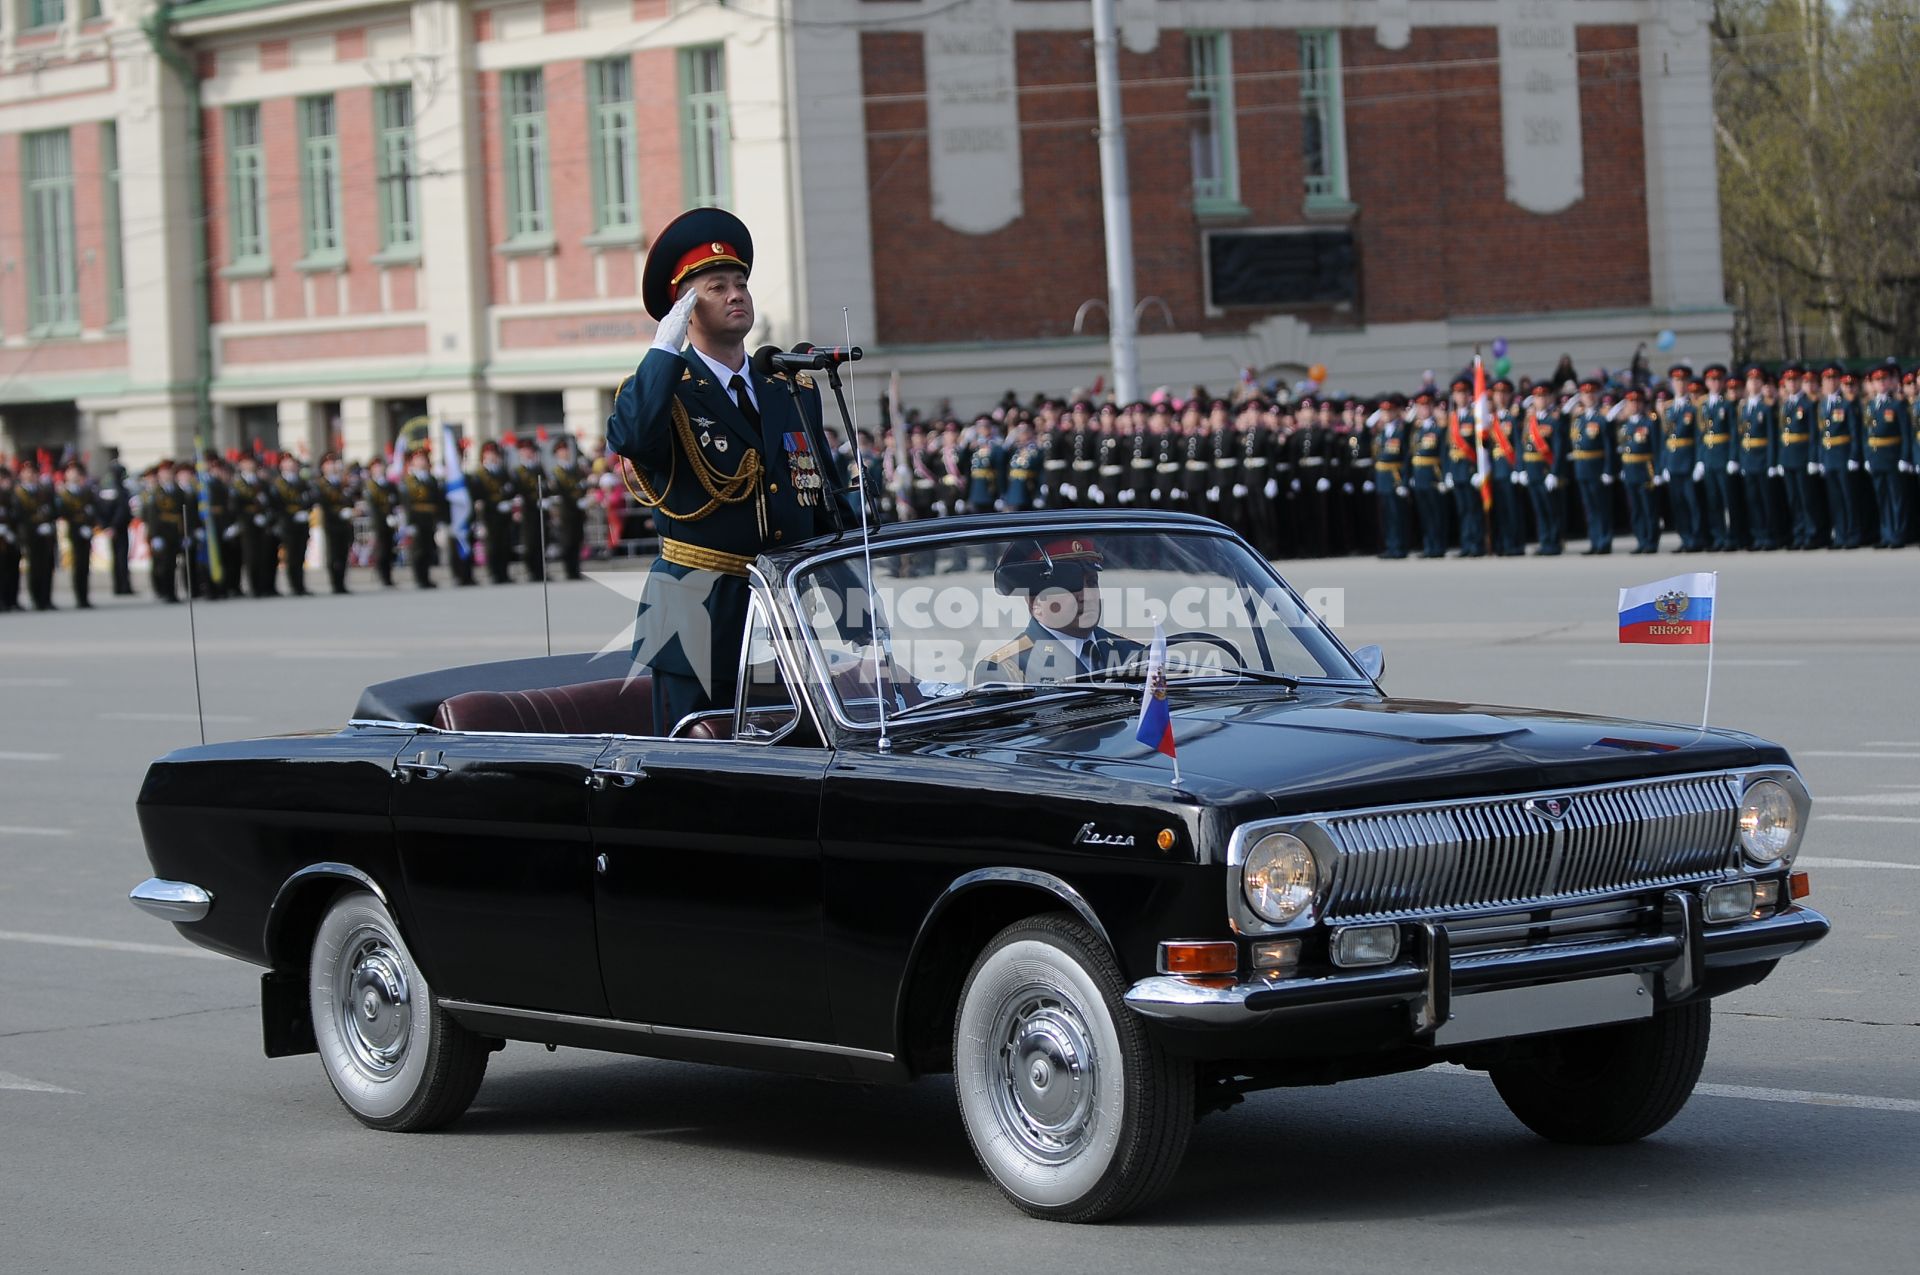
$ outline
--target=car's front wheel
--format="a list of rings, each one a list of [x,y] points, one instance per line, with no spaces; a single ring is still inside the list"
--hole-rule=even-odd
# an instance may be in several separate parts
[[[1700,1000],[1662,1011],[1649,1019],[1613,1026],[1560,1033],[1543,1039],[1538,1050],[1525,1059],[1490,1067],[1490,1076],[1509,1110],[1537,1134],[1552,1141],[1588,1145],[1618,1144],[1645,1138],[1667,1124],[1686,1104],[1702,1071],[1710,1036],[1710,1001]]]
[[[1195,1087],[1192,1066],[1161,1049],[1121,999],[1126,985],[1106,945],[1075,916],[1056,914],[1028,918],[1001,931],[978,958],[961,992],[954,1034],[954,1077],[963,1123],[982,1167],[1015,1205],[1035,1217],[1084,1222],[1110,1219],[1146,1203],[1167,1186],[1181,1162],[1193,1122]]]
[[[371,892],[355,891],[336,898],[320,922],[310,954],[309,996],[314,1035],[325,1073],[342,1102],[362,1123],[384,1130],[412,1132],[442,1127],[462,1114],[474,1098],[485,1072],[489,1047],[440,1009],[386,906]]]

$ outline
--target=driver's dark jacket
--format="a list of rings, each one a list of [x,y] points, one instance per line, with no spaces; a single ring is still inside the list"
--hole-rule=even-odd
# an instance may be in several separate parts
[[[650,571],[683,580],[702,568],[669,561],[669,555],[691,560],[706,550],[745,559],[834,529],[822,490],[815,504],[803,504],[795,487],[788,445],[800,446],[809,422],[821,423],[821,396],[807,376],[758,376],[746,368],[762,420],[756,433],[712,369],[689,347],[678,354],[652,348],[620,388],[607,424],[607,446],[635,464],[643,490],[635,494],[652,515],[664,549]],[[744,570],[715,569],[721,572],[705,604],[711,620],[710,669],[717,685],[730,685],[735,676],[750,593]],[[659,649],[635,651],[641,662],[661,673],[699,676],[676,637]],[[822,482],[833,482],[838,469],[830,455],[817,458]],[[756,482],[745,484],[749,463],[760,469]],[[729,499],[715,500],[708,484],[726,491]],[[848,508],[849,526],[859,521]]]
[[[1021,636],[987,656],[976,669],[974,682],[1009,682],[1016,683],[1057,681],[1093,671],[1093,667],[1076,656],[1071,648],[1053,635],[1036,619],[1032,619]],[[1142,656],[1147,649],[1143,644],[1121,636],[1103,627],[1096,627],[1089,637],[1089,643],[1107,643],[1109,648],[1099,662],[1102,668],[1117,668]]]

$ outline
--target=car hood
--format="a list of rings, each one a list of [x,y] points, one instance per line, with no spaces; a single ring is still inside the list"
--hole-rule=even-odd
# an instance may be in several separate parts
[[[1250,700],[1244,692],[1178,691],[1170,699],[1183,791],[1210,803],[1241,803],[1264,796],[1278,813],[1472,796],[1788,761],[1781,747],[1743,733],[1544,710],[1390,698],[1368,693],[1304,691],[1297,696],[1263,690]],[[1136,704],[1128,697],[1032,706],[1020,722],[1000,714],[965,732],[946,735],[930,750],[1141,782],[1171,784],[1172,762],[1135,740]]]

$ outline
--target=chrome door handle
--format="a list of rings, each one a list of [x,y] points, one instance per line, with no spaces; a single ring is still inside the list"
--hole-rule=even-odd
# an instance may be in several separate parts
[[[402,761],[395,764],[394,773],[401,783],[405,783],[416,777],[426,780],[433,780],[451,772],[451,767],[442,764],[419,761]]]
[[[616,767],[594,767],[586,780],[595,791],[604,791],[609,787],[630,788],[639,780],[647,777],[646,770],[637,766],[632,769]]]
[[[604,853],[600,853],[595,860],[595,866],[597,873],[603,875],[608,871],[609,863],[608,856]]]

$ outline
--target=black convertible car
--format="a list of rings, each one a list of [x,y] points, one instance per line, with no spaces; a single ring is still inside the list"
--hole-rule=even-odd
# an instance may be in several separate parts
[[[1194,1119],[1256,1089],[1393,1073],[1447,1061],[1487,1072],[1516,1116],[1546,1138],[1586,1144],[1636,1140],[1663,1126],[1689,1098],[1708,1046],[1710,998],[1754,983],[1829,930],[1793,869],[1811,802],[1784,748],[1739,732],[1387,697],[1377,647],[1350,653],[1248,545],[1214,522],[1179,515],[1072,513],[972,518],[811,543],[758,559],[734,704],[651,735],[650,684],[624,660],[568,656],[460,668],[371,686],[342,730],[181,749],[152,764],[137,809],[154,874],[131,897],[196,943],[261,966],[264,1048],[270,1057],[316,1052],[342,1102],[368,1126],[419,1131],[454,1121],[475,1097],[490,1053],[513,1039],[876,1082],[952,1072],[962,1120],[985,1170],[1020,1209],[1069,1221],[1113,1217],[1150,1199],[1177,1171]],[[1138,738],[1143,685],[1166,698],[1180,767]],[[1157,623],[1167,632],[1164,665],[1147,653]]]

